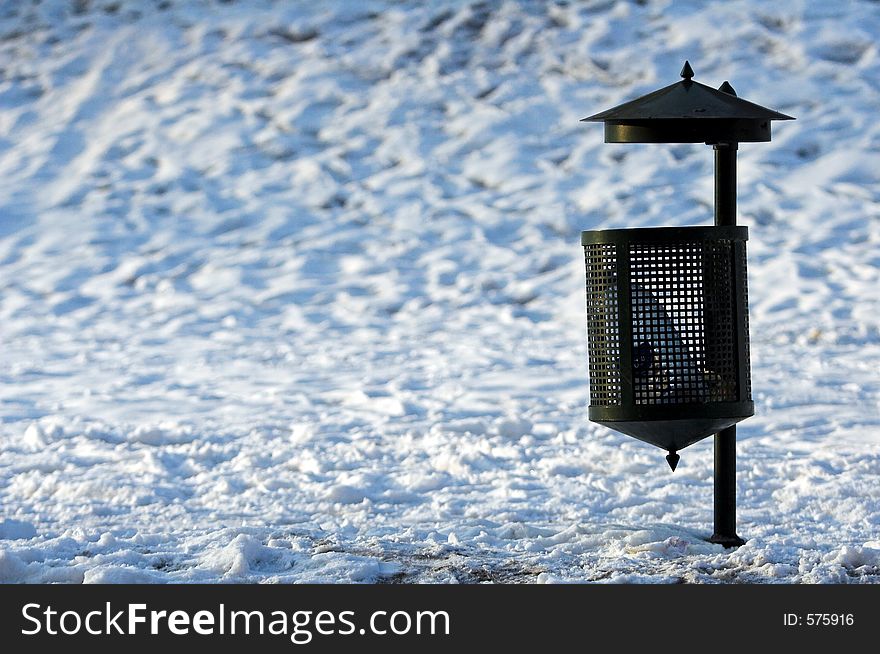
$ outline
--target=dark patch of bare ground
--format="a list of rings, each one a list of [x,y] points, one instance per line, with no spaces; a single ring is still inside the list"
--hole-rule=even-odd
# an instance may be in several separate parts
[[[422,554],[413,556],[404,561],[394,558],[395,562],[403,565],[405,570],[379,579],[378,583],[396,584],[417,583],[425,581],[454,579],[461,584],[499,583],[510,584],[534,583],[538,575],[547,570],[536,566],[524,565],[520,562],[512,560],[497,562],[490,562],[463,552],[457,552],[443,555]]]

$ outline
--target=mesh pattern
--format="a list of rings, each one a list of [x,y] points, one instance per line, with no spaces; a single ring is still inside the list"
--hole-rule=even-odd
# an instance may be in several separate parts
[[[608,406],[621,404],[619,313],[616,274],[617,253],[615,244],[596,244],[585,246],[586,278],[586,306],[589,353],[590,401],[593,406]]]
[[[742,373],[746,387],[746,396],[750,401],[752,397],[750,366],[749,326],[748,303],[748,286],[747,263],[747,258],[745,246],[740,250],[740,269],[742,277],[742,290],[744,302],[743,322],[745,331],[745,358]]]
[[[633,397],[635,404],[677,404],[737,401],[737,349],[734,322],[735,314],[732,284],[733,244],[729,241],[652,245],[630,245],[630,262],[633,344]]]

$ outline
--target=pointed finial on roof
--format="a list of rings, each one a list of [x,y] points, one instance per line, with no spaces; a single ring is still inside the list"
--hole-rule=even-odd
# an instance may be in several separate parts
[[[724,81],[718,90],[733,96],[737,95],[735,90],[732,86],[728,81]]]
[[[694,72],[691,66],[687,60],[686,60],[682,69],[679,75],[687,81],[689,81],[694,77]]]

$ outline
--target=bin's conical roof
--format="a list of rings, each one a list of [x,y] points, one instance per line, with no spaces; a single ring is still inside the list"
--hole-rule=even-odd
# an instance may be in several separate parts
[[[725,81],[718,90],[692,80],[693,71],[686,61],[682,73],[682,80],[636,99],[583,119],[585,121],[606,123],[605,142],[757,142],[770,140],[770,121],[775,120],[793,120],[791,117],[737,97],[731,85]]]

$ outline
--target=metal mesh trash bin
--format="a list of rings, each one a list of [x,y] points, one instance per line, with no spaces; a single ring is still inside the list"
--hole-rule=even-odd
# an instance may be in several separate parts
[[[794,118],[738,97],[732,85],[726,80],[717,89],[695,81],[692,66],[686,60],[679,81],[583,119],[604,124],[605,143],[704,143],[713,147],[715,162],[715,227],[699,227],[590,231],[581,233],[586,253],[590,383],[589,419],[670,451],[666,458],[673,472],[680,458],[676,451],[714,433],[714,531],[709,541],[731,547],[745,543],[736,533],[736,423],[754,414],[750,388],[745,246],[747,229],[736,227],[736,154],[740,143],[770,142],[772,122]]]
[[[585,251],[587,322],[590,382],[589,419],[669,451],[678,461],[675,452],[754,414],[750,383],[745,242],[748,237],[747,227],[737,226],[598,230],[581,232]]]

